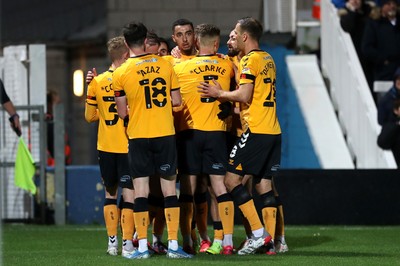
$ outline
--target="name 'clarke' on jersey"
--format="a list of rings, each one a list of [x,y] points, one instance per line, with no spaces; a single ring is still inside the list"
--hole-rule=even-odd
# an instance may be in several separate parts
[[[136,104],[129,106],[129,122],[127,131],[129,139],[142,138],[153,138],[174,135],[175,131],[173,123],[171,96],[171,90],[179,89],[179,85],[178,80],[171,64],[167,61],[156,55],[150,54],[143,55],[130,58],[114,72],[113,79],[113,87],[116,96],[121,96],[125,95],[130,103],[135,102]],[[157,123],[157,121],[164,121],[164,123]]]
[[[197,87],[202,82],[211,82],[215,79],[220,84],[223,90],[230,91],[231,81],[234,77],[234,71],[232,63],[228,60],[220,58],[216,55],[200,55],[174,66],[174,69],[179,80],[181,87],[180,91],[182,96],[183,108],[179,113],[175,112],[177,130],[180,131],[188,129],[194,129],[206,131],[226,131],[226,123],[219,119],[217,115],[220,111],[218,105],[222,103],[214,98],[207,98],[201,97]]]

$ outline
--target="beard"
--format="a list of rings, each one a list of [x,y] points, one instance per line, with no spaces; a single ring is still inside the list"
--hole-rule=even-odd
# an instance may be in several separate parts
[[[231,57],[237,56],[239,54],[239,50],[238,49],[228,48],[228,50],[227,55]]]

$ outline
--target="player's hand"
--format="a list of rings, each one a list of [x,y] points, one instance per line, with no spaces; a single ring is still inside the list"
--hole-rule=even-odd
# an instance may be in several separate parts
[[[171,51],[171,55],[175,58],[181,58],[181,53],[178,47],[179,46],[175,46]]]
[[[97,73],[96,68],[92,68],[92,70],[90,70],[87,72],[86,79],[86,84],[89,85],[90,83],[93,79],[93,78],[97,76]]]
[[[16,113],[9,118],[9,119],[11,127],[17,135],[17,136],[21,136],[22,132],[21,131],[21,125],[19,119],[19,115]]]
[[[211,83],[204,82],[200,82],[200,83],[201,84],[196,87],[199,88],[198,92],[201,93],[201,97],[208,97],[219,98],[222,92],[222,89],[220,85],[217,81],[213,79]]]
[[[218,105],[219,109],[221,110],[217,115],[220,120],[224,120],[232,114],[232,103],[229,101],[227,101]]]

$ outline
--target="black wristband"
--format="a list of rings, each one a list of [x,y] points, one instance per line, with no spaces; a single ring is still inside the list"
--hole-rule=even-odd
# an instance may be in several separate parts
[[[18,117],[19,119],[19,115],[16,113],[12,115],[11,115],[9,119],[10,120],[14,120],[15,117]]]

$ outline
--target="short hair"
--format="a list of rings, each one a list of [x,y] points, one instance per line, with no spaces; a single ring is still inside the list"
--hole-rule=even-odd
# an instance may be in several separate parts
[[[123,36],[119,36],[111,39],[107,42],[107,47],[108,51],[111,61],[117,60],[122,58],[122,57],[125,53],[129,52],[129,50],[124,41],[124,37]]]
[[[196,26],[195,31],[196,36],[202,45],[207,45],[207,41],[220,36],[220,30],[217,26],[210,24],[203,23]]]
[[[125,40],[129,47],[138,46],[144,45],[144,42],[146,38],[147,34],[147,29],[145,25],[143,23],[139,22],[132,22],[124,26],[123,31],[123,35],[125,39]]]
[[[194,29],[194,27],[192,22],[186,19],[182,19],[184,18],[180,19],[179,19],[173,22],[172,27],[172,33],[174,33],[175,27],[178,26],[190,25],[193,31]]]
[[[245,32],[247,32],[252,39],[259,41],[263,33],[263,28],[261,23],[257,20],[251,17],[245,17],[240,19],[239,18],[238,22],[242,31]]]
[[[160,37],[158,38],[161,45],[161,43],[165,43],[167,47],[167,50],[170,51],[170,47],[169,42],[164,38]]]
[[[152,45],[160,45],[160,40],[158,36],[154,31],[155,30],[149,30],[147,33],[146,37],[147,39],[147,44]]]

